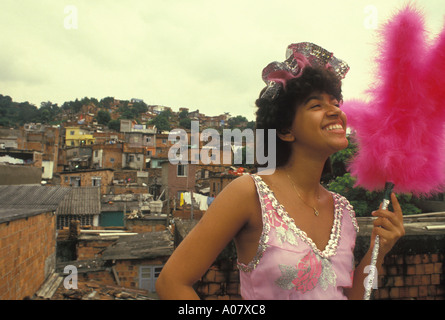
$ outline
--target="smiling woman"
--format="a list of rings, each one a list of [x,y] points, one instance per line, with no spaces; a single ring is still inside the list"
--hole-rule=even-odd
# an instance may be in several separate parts
[[[341,95],[341,79],[349,69],[346,64],[321,47],[310,43],[289,45],[286,62],[269,64],[263,71],[263,79],[267,85],[257,101],[257,129],[276,129],[277,155],[277,168],[271,173],[248,174],[236,179],[218,195],[198,224],[181,243],[164,267],[156,285],[159,296],[164,299],[185,299],[198,298],[192,286],[201,277],[224,247],[234,238],[236,245],[242,297],[248,299],[342,299],[363,298],[364,271],[371,259],[370,250],[354,272],[353,254],[358,227],[353,208],[344,197],[326,190],[320,184],[323,167],[330,155],[347,147],[346,130],[346,115],[340,110]],[[379,209],[374,215],[386,218],[382,224],[385,234],[386,246],[382,258],[403,233],[402,215],[397,199],[392,197],[395,213]]]
[[[319,106],[317,98],[321,98],[321,92],[324,92],[336,99],[335,106],[342,100],[341,85],[341,80],[334,74],[325,69],[317,68],[305,68],[302,72],[301,77],[292,79],[287,82],[286,91],[284,91],[274,99],[268,99],[266,95],[268,90],[270,91],[269,87],[264,88],[261,95],[262,97],[255,102],[258,107],[256,122],[256,127],[265,130],[273,128],[277,130],[277,133],[283,132],[290,127],[297,111],[296,106],[301,104],[306,105],[310,102],[313,107]],[[277,147],[277,166],[282,166],[287,162],[290,152],[290,142],[277,137],[275,142]]]

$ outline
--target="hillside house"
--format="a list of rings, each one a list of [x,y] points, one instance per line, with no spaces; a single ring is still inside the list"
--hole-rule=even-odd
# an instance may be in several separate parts
[[[68,126],[70,127],[65,127],[65,146],[81,146],[90,145],[94,144],[95,140],[93,136],[90,132],[90,130],[84,129],[80,127]]]
[[[60,183],[62,186],[83,187],[100,187],[100,193],[104,194],[108,193],[109,188],[113,182],[113,177],[114,169],[105,168],[103,169],[91,169],[87,170],[67,171],[59,173],[60,177]]]
[[[71,188],[70,191],[64,199],[60,203],[56,211],[57,219],[57,229],[62,229],[70,226],[72,220],[80,221],[80,226],[98,226],[101,212],[101,202],[100,187],[83,187],[81,188]]]
[[[155,294],[155,283],[165,263],[173,252],[173,240],[170,232],[166,230],[164,231],[143,233],[132,236],[120,237],[116,243],[106,248],[100,258],[107,261],[113,261],[114,266],[119,285],[124,287],[141,289],[146,290],[150,293]]]

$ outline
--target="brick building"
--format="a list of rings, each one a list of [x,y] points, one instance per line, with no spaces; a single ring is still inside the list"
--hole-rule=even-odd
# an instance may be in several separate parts
[[[122,168],[123,143],[113,143],[111,144],[96,144],[92,146],[92,166],[95,168],[109,168],[117,170]]]
[[[131,288],[143,289],[154,294],[155,290],[155,282],[163,266],[173,251],[173,242],[169,231],[154,232],[142,233],[134,236],[122,237],[113,245],[104,250],[102,257],[103,260],[111,261],[115,261],[115,268],[119,281],[119,285]]]
[[[59,204],[69,192],[69,188],[18,185],[20,186],[0,186],[0,300],[19,300],[32,296],[55,270],[56,256],[56,221],[55,212]]]
[[[62,172],[59,173],[61,179],[60,183],[62,186],[83,187],[100,187],[101,194],[106,194],[110,185],[112,185],[113,179],[113,169],[103,168],[105,169],[95,169],[74,171]]]
[[[176,198],[177,201],[179,201],[181,192],[195,191],[196,171],[197,165],[193,164],[172,164],[169,162],[163,162],[162,165],[162,181],[161,179],[162,188],[168,188],[168,198]]]

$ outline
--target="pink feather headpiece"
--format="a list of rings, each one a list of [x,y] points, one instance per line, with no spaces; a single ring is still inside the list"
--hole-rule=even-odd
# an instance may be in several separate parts
[[[378,68],[374,87],[369,91],[371,98],[369,102],[355,100],[345,101],[342,107],[348,117],[349,124],[355,132],[355,138],[358,145],[358,152],[348,168],[353,176],[357,178],[356,184],[370,190],[382,190],[387,180],[395,184],[394,191],[429,196],[438,192],[442,192],[445,184],[445,164],[444,151],[445,133],[444,129],[445,119],[445,28],[441,33],[434,46],[428,46],[426,39],[423,15],[413,7],[408,6],[392,18],[382,29],[382,38],[379,48],[380,53],[377,59]]]
[[[302,42],[289,45],[286,52],[286,60],[283,62],[273,62],[269,64],[263,69],[262,76],[263,81],[267,84],[267,87],[261,96],[263,98],[274,99],[281,88],[286,88],[286,82],[291,79],[300,77],[307,66],[327,68],[331,68],[339,78],[344,78],[349,69],[347,63],[333,56],[333,53],[315,44],[308,42]]]

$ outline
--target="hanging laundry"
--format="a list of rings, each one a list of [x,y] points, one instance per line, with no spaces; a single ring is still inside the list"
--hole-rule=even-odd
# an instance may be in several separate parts
[[[199,206],[200,210],[205,211],[208,209],[207,200],[208,197],[197,193],[194,193],[193,195],[194,199]]]
[[[191,204],[191,196],[190,192],[184,192],[183,195],[183,199],[186,204]]]
[[[205,211],[208,209],[208,198],[210,197],[197,193],[193,192],[193,197],[194,203],[198,205],[200,210]],[[190,192],[185,192],[180,194],[180,203],[181,207],[184,203],[191,205],[192,203],[192,193]]]
[[[184,196],[182,192],[180,195],[180,206],[183,206],[184,202]]]

